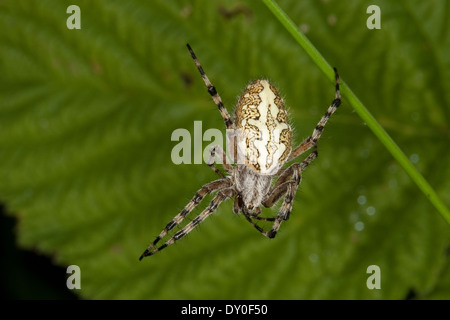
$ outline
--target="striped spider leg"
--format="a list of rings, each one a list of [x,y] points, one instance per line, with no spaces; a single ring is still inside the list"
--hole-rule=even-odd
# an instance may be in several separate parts
[[[193,198],[178,215],[173,218],[166,226],[163,230],[144,252],[141,256],[139,260],[141,260],[146,256],[150,256],[172,244],[183,237],[210,215],[214,212],[221,202],[235,195],[235,191],[232,185],[232,181],[224,176],[224,175],[214,164],[214,159],[217,152],[222,158],[224,167],[229,173],[233,168],[227,162],[225,153],[220,146],[216,146],[210,149],[210,157],[207,165],[223,179],[216,180],[205,185],[197,192]],[[195,219],[189,223],[166,242],[158,248],[153,249],[160,240],[168,234],[168,232],[181,223],[186,216],[201,202],[204,197],[213,192],[219,192],[210,203],[208,207],[199,215]]]
[[[184,209],[169,222],[163,230],[149,246],[140,257],[139,260],[143,258],[154,254],[162,250],[176,241],[180,239],[188,233],[211,214],[223,201],[234,195],[234,190],[232,187],[231,180],[227,178],[216,180],[205,185],[198,191],[190,202],[186,205]],[[206,195],[213,192],[218,192],[205,210],[183,228],[172,236],[170,239],[158,248],[153,249],[160,240],[167,235],[169,231],[182,222],[185,217],[197,206]]]

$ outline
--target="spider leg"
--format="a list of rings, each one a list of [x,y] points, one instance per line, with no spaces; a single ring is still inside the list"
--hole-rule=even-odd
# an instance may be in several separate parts
[[[232,129],[233,123],[230,116],[228,112],[224,106],[222,101],[214,86],[211,83],[204,71],[193,50],[192,49],[189,44],[186,44],[189,51],[197,67],[206,86],[210,95],[217,106],[224,120],[227,129]]]
[[[271,217],[260,217],[261,211],[261,207],[257,207],[255,212],[247,212],[247,216],[254,219],[265,221],[275,221],[275,218]],[[243,211],[245,216],[244,208],[244,205],[242,201],[242,198],[238,195],[236,195],[234,203],[233,210],[235,214],[238,214]]]
[[[283,221],[288,219],[292,208],[293,201],[297,188],[298,184],[293,181],[287,181],[281,185],[275,190],[279,191],[279,199],[282,195],[286,194],[285,198],[278,214],[277,217],[273,218],[253,217],[244,207],[244,215],[249,222],[260,232],[265,236],[269,238],[274,238],[280,226]],[[253,221],[252,218],[255,218],[259,220],[272,221],[273,223],[272,227],[270,231],[266,231]],[[273,202],[271,205],[275,204],[277,202]]]
[[[262,203],[266,208],[270,208],[276,204],[280,199],[281,197],[287,193],[289,185],[290,186],[291,186],[297,182],[292,181],[287,181],[279,185],[279,186],[272,190],[264,200]],[[296,166],[297,170],[298,166]],[[301,181],[301,176],[300,179]]]
[[[237,195],[234,200],[233,207],[233,211],[235,214],[239,214],[242,210],[243,205],[242,198],[241,199],[240,195]]]
[[[252,218],[262,221],[268,221],[272,222],[276,220],[276,218],[274,217],[264,217],[254,216],[256,217],[252,217]]]
[[[253,217],[244,209],[244,215],[249,222],[259,231],[265,236],[269,238],[274,238],[276,235],[283,221],[288,220],[293,206],[293,201],[302,177],[301,174],[306,168],[317,156],[317,150],[316,150],[308,156],[302,163],[294,163],[283,172],[281,179],[282,179],[280,184],[276,184],[272,190],[263,201],[262,204],[267,207],[272,207],[284,194],[285,197],[277,217],[273,218]],[[251,218],[268,221],[274,221],[270,231],[266,231],[255,223]]]
[[[335,98],[315,128],[311,136],[306,139],[298,146],[292,151],[287,161],[293,160],[294,159],[303,153],[308,150],[316,144],[321,135],[325,125],[333,113],[334,113],[341,103],[341,97],[339,87],[339,76],[336,68],[334,68],[336,84],[335,82]]]
[[[191,231],[204,220],[215,211],[220,204],[225,200],[235,195],[235,191],[234,187],[230,187],[220,190],[210,203],[207,208],[194,219],[178,232],[174,234],[175,235],[158,248],[151,251],[151,247],[144,252],[140,259],[144,258],[143,257],[152,255],[162,250],[168,246],[172,244],[183,237]]]
[[[214,165],[216,153],[220,154],[219,155],[222,159],[222,164],[225,169],[229,174],[232,172],[232,168],[230,164],[228,163],[225,152],[224,151],[219,145],[212,147],[210,151],[210,157],[208,161],[207,165],[222,178],[226,178],[225,177],[221,171]]]
[[[279,200],[287,191],[287,185],[293,183],[296,185],[294,186],[296,189],[301,182],[301,174],[307,167],[311,162],[317,158],[318,154],[316,144],[314,151],[301,163],[295,163],[288,167],[284,171],[268,194],[262,202],[265,207],[269,208],[279,201]],[[289,214],[285,219],[286,221],[289,217]]]
[[[216,180],[205,185],[198,191],[190,202],[186,205],[184,209],[169,222],[163,230],[156,238],[148,247],[141,256],[139,260],[148,255],[149,255],[152,249],[166,234],[183,220],[201,201],[206,195],[212,192],[226,188],[231,186],[231,181],[228,179],[219,179],[221,180]]]
[[[273,192],[278,186],[287,181],[292,177],[293,173],[293,171],[297,169],[296,166],[300,166],[301,164],[304,168],[300,171],[303,171],[309,164],[311,162],[318,156],[318,147],[316,143],[313,150],[309,156],[302,162],[302,164],[295,163],[292,165],[284,169],[280,169],[278,173],[277,174],[278,178],[274,185],[270,188],[269,194]]]

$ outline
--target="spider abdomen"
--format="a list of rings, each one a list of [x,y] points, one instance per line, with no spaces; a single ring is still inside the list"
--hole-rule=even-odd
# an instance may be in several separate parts
[[[239,99],[235,114],[235,126],[237,133],[237,145],[238,151],[243,157],[244,162],[249,168],[262,175],[274,175],[281,167],[287,159],[291,151],[292,130],[288,122],[287,114],[283,100],[275,87],[266,80],[256,80],[249,84]]]

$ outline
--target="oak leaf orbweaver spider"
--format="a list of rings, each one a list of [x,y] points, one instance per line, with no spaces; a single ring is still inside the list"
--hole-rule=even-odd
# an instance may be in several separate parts
[[[224,120],[228,132],[235,132],[231,146],[234,151],[234,165],[228,162],[224,151],[219,146],[211,148],[211,154],[208,164],[221,178],[208,183],[201,188],[179,214],[174,217],[140,257],[150,256],[172,244],[187,234],[216,210],[223,201],[234,197],[233,211],[237,214],[241,213],[260,233],[269,238],[274,238],[282,222],[289,219],[295,195],[305,169],[317,156],[317,143],[328,120],[341,103],[338,72],[335,67],[335,98],[309,137],[292,150],[292,134],[283,100],[275,87],[266,80],[258,79],[249,84],[240,97],[232,120],[215,88],[206,75],[191,47],[187,44],[188,49],[214,102],[217,106]],[[166,236],[168,232],[181,223],[186,216],[198,205],[205,196],[213,192],[217,193],[207,207],[195,218],[187,224],[158,248],[154,248],[159,241]],[[276,217],[260,217],[261,205],[268,208],[274,206],[284,195],[284,199]],[[285,163],[293,160],[311,148],[314,150],[300,163],[294,163],[286,168],[281,168]],[[216,154],[223,159],[223,166],[228,175],[224,175],[214,164]],[[272,222],[272,228],[267,232],[253,220],[268,221]],[[243,155],[243,161],[237,161],[236,154]]]

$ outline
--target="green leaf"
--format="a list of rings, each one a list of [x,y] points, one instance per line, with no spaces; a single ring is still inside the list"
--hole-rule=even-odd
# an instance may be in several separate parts
[[[449,227],[421,192],[345,100],[326,127],[319,144],[319,156],[305,172],[289,221],[284,222],[275,240],[262,237],[243,217],[232,214],[232,201],[228,201],[186,237],[157,254],[138,262],[138,256],[204,184],[218,177],[204,164],[174,164],[171,160],[172,132],[180,127],[189,130],[194,140],[194,121],[202,121],[203,132],[210,128],[225,129],[219,112],[209,96],[184,44],[189,41],[231,114],[238,95],[252,78],[270,78],[286,98],[297,144],[310,134],[333,97],[334,87],[260,1],[76,1],[81,10],[81,30],[66,29],[68,1],[21,1],[0,2],[0,31],[0,198],[19,221],[17,237],[20,246],[50,255],[59,266],[78,265],[82,273],[80,297],[92,299],[402,299],[414,292],[415,297],[449,299],[448,250],[450,243]],[[418,169],[448,207],[450,203],[450,127],[450,40],[447,2],[377,1],[381,9],[381,30],[366,29],[368,1],[282,1],[278,3],[328,61],[339,69],[341,76]],[[381,268],[381,290],[368,290],[366,283],[370,264]],[[189,217],[193,219],[212,200],[209,196]],[[276,209],[266,209],[264,215],[276,215]]]

